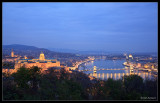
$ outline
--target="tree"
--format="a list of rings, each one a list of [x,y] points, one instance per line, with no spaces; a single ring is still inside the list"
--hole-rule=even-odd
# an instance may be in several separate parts
[[[129,76],[124,76],[124,85],[126,89],[126,92],[129,93],[133,91],[134,90],[138,92],[142,92],[143,86],[143,81],[142,77],[141,77],[137,75],[131,75]]]
[[[101,89],[103,93],[103,95],[101,95],[105,98],[103,99],[119,100],[121,100],[125,97],[122,96],[125,96],[121,94],[124,94],[125,91],[123,87],[122,80],[114,80],[110,78],[108,80],[104,81],[104,85]]]
[[[28,84],[27,84],[30,79],[30,75],[29,68],[22,67],[18,69],[17,72],[12,74],[12,75],[14,78],[14,80],[17,84],[19,88],[25,88],[23,89],[28,88],[29,88]]]
[[[143,80],[140,76],[136,75],[131,75],[129,76],[124,76],[124,87],[126,91],[126,95],[125,99],[132,99],[133,100],[140,99],[141,95],[142,97],[143,89]]]
[[[153,97],[157,99],[157,91],[158,93],[157,88],[157,82],[158,84],[157,80],[158,79],[154,80],[145,80],[144,85],[144,93],[147,93],[143,95],[147,95],[149,97]]]
[[[38,85],[38,83],[40,80],[41,72],[41,68],[37,67],[38,66],[34,66],[29,69],[30,81],[32,85],[32,89],[35,91],[37,91],[39,83]]]
[[[3,100],[14,100],[19,99],[19,95],[15,84],[12,77],[9,75],[10,76],[6,76],[4,75],[2,84],[3,86],[2,91],[3,89],[3,95],[2,96]]]

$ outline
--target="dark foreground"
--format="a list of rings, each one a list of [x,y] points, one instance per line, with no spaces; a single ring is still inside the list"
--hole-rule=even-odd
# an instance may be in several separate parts
[[[88,76],[85,74],[79,72],[75,72],[69,73],[66,71],[62,69],[58,71],[53,69],[48,71],[45,75],[40,72],[40,68],[36,67],[31,67],[33,68],[20,68],[16,73],[9,75],[11,74],[3,74],[3,83],[2,81],[3,87],[3,91],[2,100],[158,100],[157,97],[157,80],[147,80],[143,81],[143,80],[140,76],[134,75],[126,76],[125,75],[123,80],[118,80],[108,79],[107,81],[97,80],[96,79],[90,80]]]

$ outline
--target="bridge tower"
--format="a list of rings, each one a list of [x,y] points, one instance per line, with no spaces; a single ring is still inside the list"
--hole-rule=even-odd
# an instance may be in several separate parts
[[[132,63],[130,66],[130,74],[131,74],[135,73],[133,71],[134,69]]]
[[[97,71],[96,66],[94,66],[93,73],[96,73]]]

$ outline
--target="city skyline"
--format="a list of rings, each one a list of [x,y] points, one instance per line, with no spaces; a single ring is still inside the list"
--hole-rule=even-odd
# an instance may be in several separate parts
[[[120,51],[141,52],[158,52],[158,8],[157,3],[105,3],[68,3],[11,3],[7,3],[2,3],[2,44],[5,45],[16,44],[20,44],[34,46],[41,48],[55,48],[74,49],[83,51],[88,50]]]

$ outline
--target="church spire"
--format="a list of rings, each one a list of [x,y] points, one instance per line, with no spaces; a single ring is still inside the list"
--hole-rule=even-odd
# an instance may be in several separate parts
[[[11,57],[14,57],[14,54],[13,49],[12,47]]]

